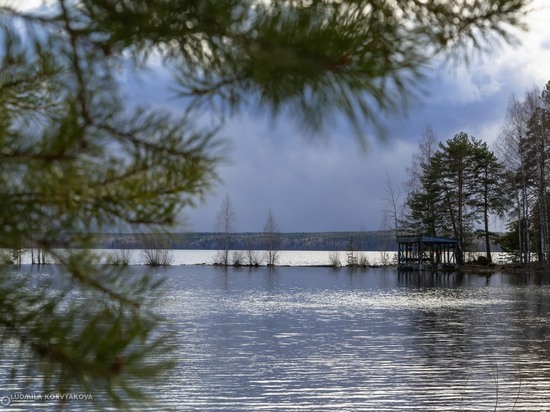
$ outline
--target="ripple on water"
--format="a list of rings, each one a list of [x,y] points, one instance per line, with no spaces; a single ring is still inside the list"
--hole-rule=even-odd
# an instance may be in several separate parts
[[[180,367],[185,389],[177,408],[192,410],[424,410],[442,409],[463,410],[537,410],[545,407],[550,389],[550,361],[538,336],[525,340],[526,331],[548,329],[547,317],[529,311],[518,317],[518,308],[525,300],[508,289],[480,288],[436,288],[416,289],[400,288],[368,290],[320,289],[296,290],[244,290],[237,293],[222,291],[175,293],[166,300],[164,311],[186,322],[180,337],[183,344]],[[533,323],[525,325],[525,319],[534,319]]]
[[[151,385],[150,392],[168,410],[234,411],[367,410],[371,411],[478,410],[546,410],[550,391],[550,349],[547,343],[550,332],[549,288],[515,285],[503,287],[398,287],[389,274],[383,278],[392,287],[369,287],[369,276],[376,277],[376,272],[354,279],[361,287],[342,285],[348,278],[321,271],[304,284],[292,278],[292,286],[286,286],[284,276],[273,277],[273,283],[265,283],[269,277],[212,275],[206,280],[198,274],[181,283],[175,278],[158,308],[168,319],[176,330],[174,343],[178,345],[177,365],[171,376]]]
[[[456,294],[442,294],[434,290],[416,292],[384,291],[331,291],[321,290],[292,293],[284,293],[254,292],[223,299],[218,303],[228,310],[234,310],[244,313],[258,315],[286,312],[313,311],[321,314],[325,312],[354,313],[372,310],[401,310],[424,311],[471,308],[480,308],[493,305],[501,305],[511,302],[499,296],[489,296],[481,290],[472,290],[468,293]]]

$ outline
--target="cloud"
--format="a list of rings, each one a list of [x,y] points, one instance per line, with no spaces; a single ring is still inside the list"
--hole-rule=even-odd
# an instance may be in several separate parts
[[[425,126],[430,124],[441,140],[447,140],[462,131],[492,143],[496,142],[510,96],[514,94],[520,96],[535,85],[541,87],[548,81],[550,24],[550,8],[544,8],[533,15],[531,32],[521,35],[522,44],[516,47],[506,46],[480,57],[473,58],[468,66],[456,66],[435,62],[433,71],[423,86],[427,93],[421,103],[411,106],[406,116],[384,116],[388,125],[388,137],[386,141],[370,139],[367,151],[363,150],[349,126],[337,122],[321,136],[306,136],[286,115],[273,120],[266,115],[245,113],[228,121],[220,134],[232,149],[228,154],[230,162],[219,167],[218,172],[223,180],[198,208],[185,210],[186,222],[183,228],[196,231],[213,231],[218,210],[225,196],[230,196],[238,218],[236,229],[240,231],[261,231],[268,213],[272,209],[280,230],[293,232],[361,230],[376,230],[382,226],[384,203],[384,181],[387,173],[397,189],[407,180],[406,172]],[[182,103],[172,98],[166,85],[170,74],[159,67],[154,82],[146,74],[140,82],[129,79],[127,85],[134,101],[145,102],[160,101],[176,112]],[[534,3],[534,8],[545,4],[539,1]],[[407,194],[402,189],[401,199]]]
[[[550,54],[550,10],[547,0],[535,0],[532,4],[534,11],[529,17],[530,32],[518,34],[522,43],[518,46],[504,46],[482,56],[473,56],[469,66],[457,66],[451,62],[436,61],[432,72],[422,87],[426,94],[420,103],[411,106],[406,116],[383,116],[388,126],[388,137],[386,141],[370,139],[367,150],[362,149],[349,125],[337,121],[321,136],[306,136],[286,115],[272,121],[267,115],[246,113],[231,119],[220,132],[221,138],[229,143],[228,163],[217,168],[222,180],[197,208],[185,210],[186,223],[182,228],[198,231],[213,231],[217,212],[224,197],[230,195],[238,217],[237,231],[261,231],[270,209],[282,231],[309,231],[372,230],[380,228],[383,214],[384,182],[387,174],[398,189],[407,178],[406,173],[425,125],[430,124],[441,140],[446,140],[463,131],[492,143],[497,140],[510,95],[520,96],[535,85],[541,87],[549,80]],[[121,84],[128,100],[137,105],[152,104],[178,113],[184,104],[175,99],[170,87],[170,72],[158,64],[148,72],[121,77]],[[43,6],[44,0],[28,0],[12,3],[26,9]]]
[[[311,141],[305,138],[291,125],[281,122],[275,127],[249,119],[240,118],[225,129],[231,137],[233,149],[230,155],[233,160],[232,164],[220,169],[224,182],[201,208],[188,212],[192,230],[212,230],[216,214],[225,195],[230,196],[239,218],[237,231],[261,231],[268,211],[272,209],[281,231],[329,231],[371,229],[379,229],[382,223],[381,217],[384,179],[388,170],[397,187],[403,176],[411,154],[411,143],[397,140],[384,143],[378,142],[369,151],[364,152],[352,135],[327,141]]]

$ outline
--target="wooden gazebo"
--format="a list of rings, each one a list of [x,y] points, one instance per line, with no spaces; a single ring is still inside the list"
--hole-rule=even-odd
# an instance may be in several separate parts
[[[430,269],[435,270],[452,269],[456,268],[461,264],[460,259],[460,249],[458,240],[450,238],[421,235],[406,235],[397,237],[398,249],[398,268],[405,270],[423,270]]]

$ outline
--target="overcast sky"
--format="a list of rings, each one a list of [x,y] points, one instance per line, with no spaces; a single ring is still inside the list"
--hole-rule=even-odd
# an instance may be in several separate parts
[[[312,139],[302,134],[290,121],[280,118],[274,123],[265,118],[237,117],[221,133],[230,143],[230,164],[220,167],[219,171],[223,181],[199,208],[187,212],[187,229],[198,231],[213,231],[217,212],[224,197],[229,194],[237,215],[237,231],[261,231],[270,208],[282,232],[376,230],[382,228],[384,201],[384,181],[387,172],[394,185],[401,189],[401,197],[405,197],[406,168],[410,165],[412,153],[417,151],[419,139],[426,125],[431,125],[440,140],[448,140],[461,130],[491,144],[497,139],[510,96],[514,94],[519,97],[534,86],[543,87],[550,79],[550,11],[547,0],[534,3],[539,10],[529,18],[530,32],[521,36],[522,45],[515,47],[505,47],[465,67],[435,66],[425,86],[429,93],[420,104],[410,109],[407,116],[392,119],[389,136],[385,142],[370,140],[370,146],[363,152],[352,133],[344,127],[330,130],[326,133],[329,141]]]
[[[532,4],[536,10],[529,18],[530,31],[520,36],[521,44],[515,47],[507,46],[472,62],[467,68],[436,64],[423,88],[428,92],[421,103],[410,108],[407,116],[391,118],[387,141],[371,139],[367,150],[362,150],[352,132],[345,125],[328,130],[324,136],[328,139],[314,139],[305,135],[289,120],[282,117],[273,122],[266,117],[241,115],[229,121],[221,132],[224,141],[229,142],[228,163],[219,167],[218,172],[223,180],[198,208],[186,210],[184,229],[192,231],[213,231],[217,213],[225,196],[230,196],[237,216],[236,231],[262,231],[270,208],[281,231],[293,232],[375,230],[382,228],[384,181],[387,173],[395,186],[401,188],[401,198],[405,197],[406,168],[410,165],[412,154],[417,151],[420,136],[427,125],[431,125],[440,140],[448,140],[461,130],[491,144],[497,139],[510,96],[514,94],[519,97],[534,86],[541,88],[550,80],[550,8],[548,0],[537,0]],[[161,75],[155,81],[127,82],[133,98],[144,101],[165,96]],[[172,106],[177,108],[177,101],[170,101]]]

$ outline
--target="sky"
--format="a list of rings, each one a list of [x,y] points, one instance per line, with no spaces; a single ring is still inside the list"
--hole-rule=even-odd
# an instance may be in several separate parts
[[[522,97],[525,92],[535,86],[542,88],[550,79],[550,8],[546,0],[532,4],[537,11],[529,16],[530,32],[520,35],[521,44],[515,47],[505,46],[472,62],[469,66],[453,67],[436,63],[423,87],[428,91],[420,103],[409,109],[407,115],[392,117],[387,140],[381,141],[369,137],[369,146],[363,151],[350,129],[345,127],[329,130],[326,134],[328,139],[314,139],[301,133],[288,119],[280,118],[273,122],[266,118],[237,117],[221,132],[232,148],[229,154],[230,163],[217,169],[223,180],[198,208],[186,212],[188,230],[213,231],[216,215],[224,198],[229,195],[237,216],[236,231],[262,231],[267,215],[271,209],[281,232],[294,232],[378,230],[384,227],[383,219],[385,182],[387,175],[403,201],[408,190],[404,185],[407,179],[406,169],[410,166],[413,153],[417,152],[420,138],[427,125],[431,125],[440,140],[444,141],[463,131],[492,145],[497,140],[511,94]]]
[[[475,59],[467,66],[435,63],[422,87],[426,91],[420,102],[409,108],[406,114],[389,118],[388,138],[383,141],[371,136],[367,148],[363,149],[347,125],[337,125],[326,131],[321,139],[306,135],[289,119],[281,116],[274,121],[265,116],[239,115],[229,120],[219,134],[228,147],[227,161],[216,169],[222,180],[195,209],[185,209],[180,230],[202,232],[215,230],[216,216],[225,197],[229,196],[236,214],[235,231],[240,232],[261,232],[270,209],[281,232],[295,232],[378,230],[384,228],[383,219],[385,182],[389,177],[402,201],[406,196],[407,169],[418,146],[423,131],[429,124],[440,140],[444,141],[463,131],[493,145],[497,140],[511,95],[519,97],[535,86],[542,88],[550,79],[550,6],[548,0],[537,0],[532,3],[534,11],[528,18],[529,32],[519,35],[520,44],[515,46],[506,45]],[[129,80],[126,84],[132,98],[142,102],[167,97],[167,85],[161,83],[166,74],[160,73],[156,82]],[[28,7],[43,4],[41,0],[25,2]],[[178,101],[167,99],[176,110]]]

